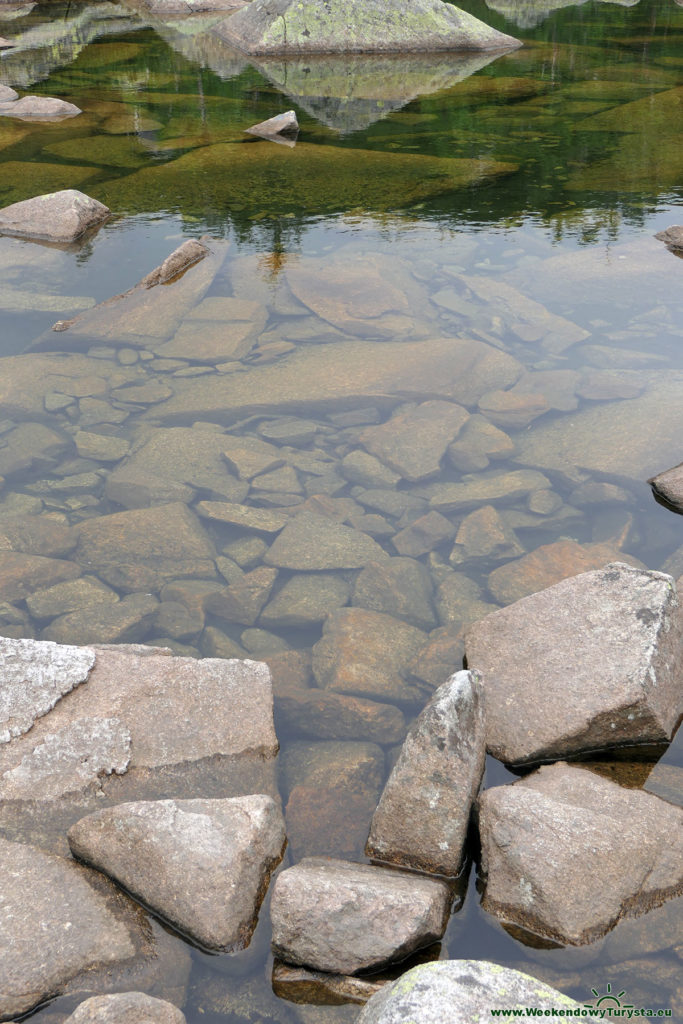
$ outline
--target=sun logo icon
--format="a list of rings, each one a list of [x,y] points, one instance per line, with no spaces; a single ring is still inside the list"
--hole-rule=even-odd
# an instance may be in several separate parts
[[[606,1010],[608,1016],[611,1009],[632,1009],[634,1004],[625,1004],[621,1003],[621,997],[625,995],[625,990],[622,990],[616,994],[612,992],[612,985],[608,982],[605,994],[601,996],[598,990],[594,988],[591,989],[592,994],[596,997],[597,1002],[583,1004],[586,1009],[599,1009]]]

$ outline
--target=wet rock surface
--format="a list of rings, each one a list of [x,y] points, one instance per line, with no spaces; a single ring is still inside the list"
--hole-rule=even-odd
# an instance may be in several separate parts
[[[374,814],[366,847],[366,855],[373,859],[444,876],[456,876],[461,869],[471,809],[483,777],[486,743],[482,683],[475,673],[461,672],[439,687],[410,730]]]
[[[466,639],[467,664],[483,673],[486,686],[488,750],[506,763],[526,763],[621,746],[669,741],[680,715],[679,661],[681,652],[680,619],[673,580],[664,574],[637,570],[618,562],[601,570],[581,574],[494,613],[469,628]],[[558,710],[549,718],[542,709],[549,705]]]
[[[72,242],[89,229],[99,226],[110,217],[111,211],[101,203],[74,189],[70,189],[44,196],[40,196],[7,206],[0,210],[0,232],[26,238],[43,239],[59,242]],[[13,104],[15,117],[18,109],[17,105]]]
[[[438,939],[445,929],[449,905],[449,890],[444,882],[367,865],[319,858],[306,858],[297,865],[280,874],[275,884],[271,905],[274,953],[289,962],[336,973],[349,974],[402,959],[409,953]]]
[[[654,477],[649,481],[656,496],[661,498],[676,511],[683,512],[683,463]]]
[[[124,803],[88,816],[70,827],[68,838],[73,855],[104,872],[203,947],[230,952],[248,946],[270,875],[282,856],[285,843],[284,820],[272,798],[258,795],[225,800],[191,800]]]
[[[680,893],[683,882],[683,858],[680,846],[680,809],[642,791],[625,789],[582,769],[559,764],[544,768],[514,785],[490,789],[480,798],[480,827],[482,842],[482,870],[487,880],[483,907],[505,920],[562,943],[578,945],[593,941],[607,932],[624,915],[637,915]],[[579,867],[580,879],[572,874]],[[567,885],[573,894],[568,900]]]
[[[185,1024],[185,1015],[169,1002],[151,997],[139,992],[128,992],[114,995],[95,996],[83,1002],[68,1018],[68,1024]]]

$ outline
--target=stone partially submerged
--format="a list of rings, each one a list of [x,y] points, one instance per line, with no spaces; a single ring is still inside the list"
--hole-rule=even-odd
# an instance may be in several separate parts
[[[80,1004],[64,1024],[186,1024],[186,1018],[178,1008],[167,1001],[151,997],[141,992],[127,992],[110,995],[94,996]]]
[[[642,914],[683,892],[683,810],[641,790],[626,789],[585,769],[559,764],[545,767],[512,786],[500,786],[486,791],[480,799],[480,831],[482,846],[482,872],[487,882],[483,907],[509,923],[563,944],[580,945],[594,941],[612,928],[621,917]]]
[[[71,243],[87,231],[100,225],[110,217],[111,211],[104,205],[75,189],[68,189],[15,203],[0,210],[0,234],[8,234],[18,237],[64,243]]]
[[[247,7],[224,21],[216,29],[225,40],[250,55],[290,55],[324,53],[374,53],[460,51],[492,51],[519,46],[518,41],[491,28],[472,16],[440,0],[415,0],[407,7],[392,0],[329,0],[325,4],[309,0],[303,4],[296,0],[255,0]]]
[[[657,475],[648,481],[657,497],[662,499],[665,503],[677,512],[683,513],[683,462],[681,464]]]
[[[483,705],[483,688],[475,673],[460,671],[438,689],[409,732],[396,765],[386,785],[373,818],[365,854],[371,858],[446,876],[456,876],[460,870],[472,803],[476,797],[483,774],[486,744]]]
[[[80,820],[69,829],[69,842],[73,855],[106,873],[186,935],[210,950],[234,952],[249,945],[272,871],[280,861],[285,845],[285,827],[281,812],[272,798],[260,794],[231,799],[138,801],[98,811]]]
[[[683,625],[673,579],[662,573],[640,570],[616,561],[601,569],[572,577],[493,613],[469,628],[466,638],[467,665],[482,672],[486,687],[488,750],[494,756],[510,764],[533,763],[638,744],[656,744],[670,741],[683,711],[681,668],[683,657]]]

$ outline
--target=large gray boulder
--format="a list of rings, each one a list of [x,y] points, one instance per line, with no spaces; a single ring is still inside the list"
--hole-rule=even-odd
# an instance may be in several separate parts
[[[466,635],[467,665],[482,672],[486,688],[488,752],[508,764],[535,763],[590,751],[670,741],[683,709],[682,665],[683,661],[683,624],[673,579],[662,573],[641,570],[616,562],[595,571],[580,574],[520,600],[472,625]]]
[[[94,996],[80,1004],[64,1024],[185,1024],[186,1018],[180,1010],[167,1001],[151,997],[141,992],[127,992],[109,995]]]
[[[90,229],[99,226],[110,217],[111,211],[104,205],[75,189],[68,189],[15,203],[0,210],[0,233],[26,238],[52,241],[62,243],[70,243]]]
[[[352,974],[401,960],[412,952],[441,938],[447,922],[450,900],[449,889],[445,882],[364,864],[321,858],[306,858],[295,866],[281,873],[274,886],[271,904],[273,954],[288,962],[340,974]]]
[[[594,1017],[582,1017],[582,1006],[558,991],[530,976],[486,961],[466,960],[448,960],[419,965],[373,996],[368,1002],[357,1019],[357,1024],[439,1024],[470,1024],[491,1019],[491,1010],[519,1009],[522,1014],[527,1007],[534,1007],[541,1017],[556,1008],[568,1017],[581,1016],[582,1020],[595,1021]]]
[[[518,45],[518,41],[491,28],[472,16],[439,0],[415,0],[407,7],[392,0],[329,0],[325,3],[308,0],[303,4],[294,0],[254,0],[249,6],[221,23],[217,30],[226,41],[250,55],[273,55],[317,53],[393,53],[471,50],[478,51],[501,50]]]
[[[69,829],[68,838],[73,855],[106,873],[192,939],[208,949],[234,952],[249,945],[257,921],[259,908],[273,871],[282,857],[286,841],[283,816],[272,798],[262,794],[232,799],[142,801],[122,804],[87,815]]]
[[[486,744],[482,685],[476,673],[464,671],[456,674],[438,689],[409,732],[373,817],[365,854],[371,858],[446,876],[456,876],[460,871],[472,804],[477,795],[484,770]]]
[[[482,852],[482,872],[487,881],[483,907],[509,923],[563,944],[580,945],[596,940],[612,928],[622,916],[644,913],[683,891],[683,810],[641,790],[626,789],[589,771],[559,763],[544,768],[512,786],[499,786],[485,792],[479,800]]]

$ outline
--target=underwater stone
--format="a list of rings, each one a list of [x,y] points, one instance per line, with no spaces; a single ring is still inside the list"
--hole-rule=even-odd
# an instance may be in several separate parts
[[[165,1000],[157,999],[140,992],[126,992],[109,995],[94,996],[81,1003],[71,1016],[63,1024],[186,1024],[186,1017],[177,1007]]]
[[[101,224],[110,217],[111,212],[107,207],[79,191],[69,189],[15,203],[0,210],[0,233],[8,234],[31,239],[39,239],[65,243],[72,242],[89,229]]]
[[[662,573],[645,571],[615,561],[602,569],[574,576],[491,614],[470,627],[466,636],[467,665],[483,673],[486,689],[488,752],[508,764],[534,763],[594,750],[607,750],[626,745],[668,742],[683,710],[680,676],[683,653],[683,622],[672,578]]]

